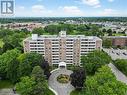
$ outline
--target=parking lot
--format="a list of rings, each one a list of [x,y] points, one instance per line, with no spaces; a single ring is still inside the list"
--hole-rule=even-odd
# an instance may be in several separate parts
[[[112,58],[113,60],[120,59],[127,59],[127,50],[123,49],[125,50],[121,49],[102,49],[109,54]]]

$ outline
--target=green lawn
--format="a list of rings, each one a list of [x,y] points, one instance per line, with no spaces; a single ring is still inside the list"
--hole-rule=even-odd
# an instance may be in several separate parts
[[[78,90],[74,90],[69,94],[72,95],[87,95],[82,91]]]
[[[47,92],[48,92],[48,95],[55,95],[49,88]]]
[[[13,86],[13,85],[10,81],[6,80],[0,80],[0,89],[7,88],[12,88]]]
[[[43,33],[43,35],[50,35],[50,33]]]
[[[50,66],[50,71],[54,70],[58,68],[58,65],[52,65],[54,66]]]
[[[113,36],[125,36],[125,34],[119,33],[113,33]]]
[[[13,88],[14,86],[10,81],[6,80],[0,80],[0,89],[9,88]],[[46,92],[48,92],[48,95],[55,95],[52,91],[48,89]]]
[[[69,94],[72,95],[80,95],[80,91],[76,90],[74,90]]]
[[[2,48],[4,44],[5,43],[1,40],[3,39],[0,39],[0,47]]]

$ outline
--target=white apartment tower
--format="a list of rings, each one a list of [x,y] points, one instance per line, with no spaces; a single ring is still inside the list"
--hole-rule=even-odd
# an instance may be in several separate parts
[[[81,56],[86,54],[92,51],[97,49],[101,49],[102,47],[102,40],[100,38],[93,36],[76,35],[66,35],[66,31],[62,31],[58,34],[60,35],[43,35],[39,36],[36,34],[32,34],[32,37],[27,38],[23,41],[24,45],[24,52],[36,52],[43,55],[46,61],[48,61],[50,65],[55,64],[59,64],[61,62],[66,62],[66,64],[71,64],[78,65],[80,64],[80,60]]]

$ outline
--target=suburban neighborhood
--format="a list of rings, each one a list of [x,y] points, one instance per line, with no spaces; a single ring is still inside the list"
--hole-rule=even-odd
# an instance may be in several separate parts
[[[126,0],[1,0],[0,3],[0,69],[0,95],[127,95],[127,13]]]

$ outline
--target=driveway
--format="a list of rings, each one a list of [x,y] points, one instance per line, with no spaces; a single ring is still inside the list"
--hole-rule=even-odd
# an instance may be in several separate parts
[[[123,52],[126,53],[127,53],[127,50],[113,49],[102,49],[109,54],[113,60],[120,59],[127,59],[127,55],[124,55]],[[127,78],[122,72],[117,69],[117,67],[116,67],[111,63],[107,65],[109,66],[116,77],[118,81],[120,81],[126,84],[127,84]]]
[[[120,71],[111,63],[107,66],[109,66],[116,77],[118,81],[120,81],[126,84],[127,84],[127,77]]]
[[[48,82],[50,87],[54,90],[56,91],[57,95],[70,95],[70,93],[73,89],[74,91],[74,87],[70,84],[70,82],[66,84],[62,84],[57,81],[57,77],[61,74],[71,75],[69,74],[74,73],[70,70],[64,69],[58,69],[54,71],[53,71],[50,77]]]

